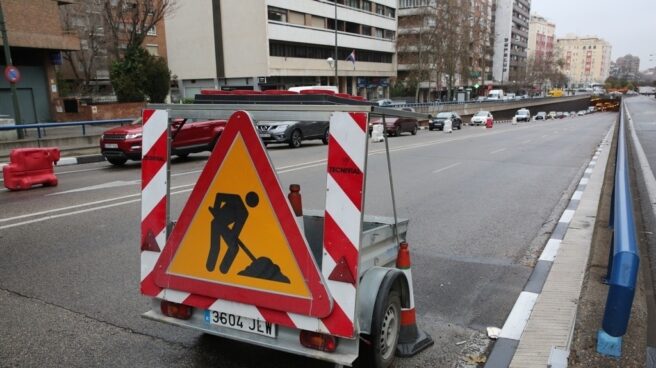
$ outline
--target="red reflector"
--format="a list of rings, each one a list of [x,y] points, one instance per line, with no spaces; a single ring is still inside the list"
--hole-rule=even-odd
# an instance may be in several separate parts
[[[337,344],[337,339],[331,335],[308,331],[302,330],[300,334],[300,343],[305,347],[317,350],[328,352],[335,352]]]
[[[181,304],[163,300],[161,302],[161,311],[164,315],[175,318],[180,319],[186,320],[190,318],[192,314],[193,308],[189,306]]]

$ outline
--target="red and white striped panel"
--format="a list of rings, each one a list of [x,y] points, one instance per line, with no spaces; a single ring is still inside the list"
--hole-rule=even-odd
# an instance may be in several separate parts
[[[327,166],[327,187],[324,229],[324,249],[322,261],[322,272],[330,293],[334,300],[332,314],[321,320],[330,334],[345,337],[354,337],[355,331],[356,294],[358,279],[359,248],[361,243],[367,151],[367,113],[356,113],[336,112],[331,116]],[[354,283],[330,280],[330,276],[340,260],[345,260],[349,271],[353,277]]]
[[[155,285],[154,278],[152,271],[166,242],[168,200],[167,195],[168,141],[168,114],[166,110],[143,109],[142,163],[141,240],[141,291],[144,295],[155,296],[160,293],[161,288]]]

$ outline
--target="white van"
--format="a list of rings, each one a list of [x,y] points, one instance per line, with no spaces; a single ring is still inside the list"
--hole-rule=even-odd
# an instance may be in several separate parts
[[[335,93],[339,93],[339,92],[336,86],[318,85],[314,86],[304,86],[292,87],[288,89],[288,91],[295,92],[299,93],[304,90],[326,90],[331,91]]]
[[[490,90],[487,96],[487,100],[494,101],[499,101],[503,99],[504,95],[504,91],[501,89],[492,89],[494,90]]]

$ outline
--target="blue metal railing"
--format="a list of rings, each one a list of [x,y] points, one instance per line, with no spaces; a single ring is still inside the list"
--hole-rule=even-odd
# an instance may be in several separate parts
[[[38,138],[41,139],[45,132],[45,128],[57,128],[75,126],[80,126],[82,131],[82,136],[86,135],[86,127],[89,126],[113,124],[122,124],[134,122],[135,118],[124,118],[122,119],[99,120],[89,121],[68,122],[48,123],[27,124],[13,125],[0,125],[0,131],[36,129]]]
[[[613,231],[612,245],[610,250],[607,281],[609,288],[603,320],[602,329],[598,332],[597,351],[606,355],[621,356],[621,338],[626,333],[634,297],[639,265],[638,245],[636,239],[636,231],[633,213],[633,205],[631,193],[627,147],[624,119],[624,104],[620,112],[620,123],[616,159],[615,178],[611,208],[611,227]]]

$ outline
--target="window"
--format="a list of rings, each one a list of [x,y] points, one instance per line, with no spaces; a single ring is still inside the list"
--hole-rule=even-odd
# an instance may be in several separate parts
[[[372,5],[371,1],[365,0],[363,0],[362,4],[362,8],[363,10],[371,12],[372,8]]]
[[[157,36],[157,32],[155,26],[151,27],[147,32],[147,35],[150,36]]]
[[[273,7],[269,7],[268,10],[268,19],[270,20],[282,22],[287,22],[287,10]]]
[[[305,17],[303,13],[296,12],[292,11],[288,11],[288,22],[293,24],[304,25],[305,23]]]
[[[157,45],[153,44],[148,44],[146,45],[146,49],[151,55],[155,56],[159,56],[158,47]]]
[[[362,25],[361,28],[361,34],[367,36],[371,36],[372,34],[372,28],[373,27],[369,26]]]
[[[379,38],[383,38],[384,36],[384,30],[379,28],[375,28],[375,37]]]

